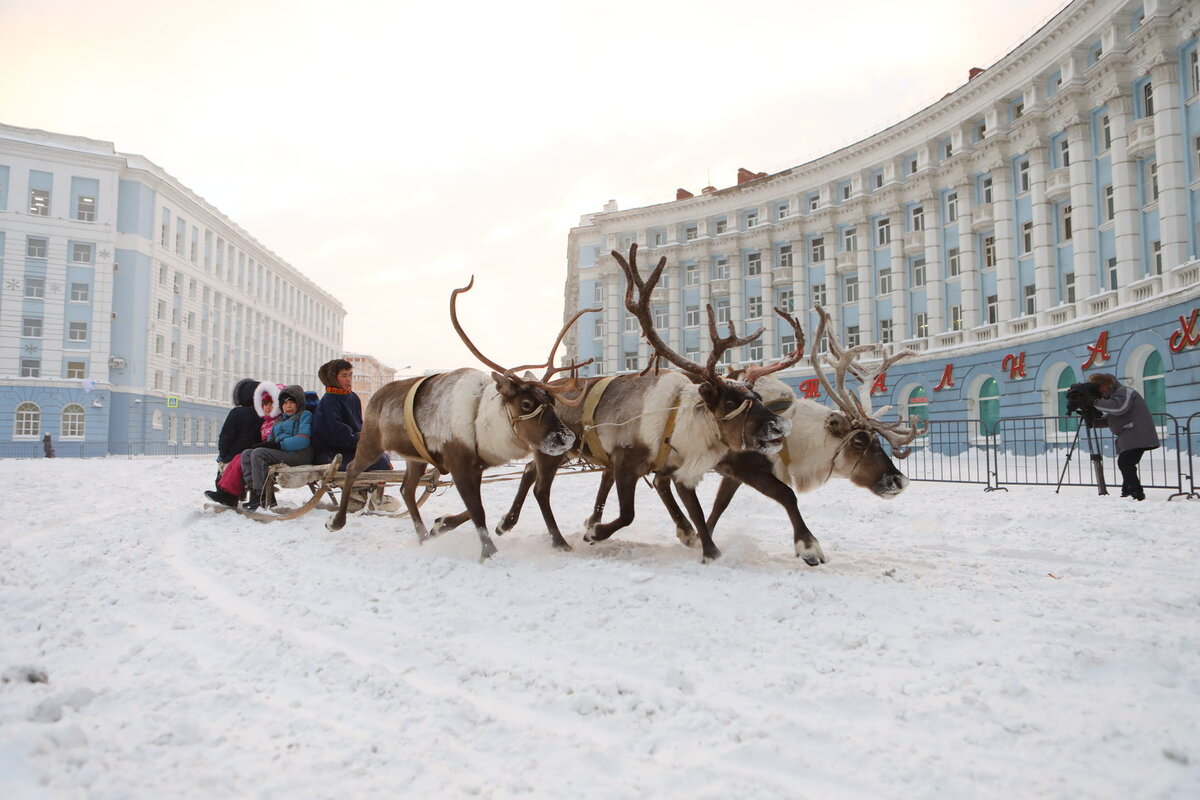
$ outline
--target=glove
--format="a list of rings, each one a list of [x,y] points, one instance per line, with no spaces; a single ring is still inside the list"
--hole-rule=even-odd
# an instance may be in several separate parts
[[[279,442],[269,440],[262,443],[261,448],[275,450],[281,450],[281,446]]]

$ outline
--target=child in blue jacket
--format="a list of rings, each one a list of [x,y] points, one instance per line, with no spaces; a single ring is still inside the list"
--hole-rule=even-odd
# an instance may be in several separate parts
[[[305,394],[301,386],[293,385],[280,390],[279,395],[282,415],[275,423],[271,431],[270,438],[259,447],[244,451],[242,455],[243,474],[249,485],[249,500],[241,506],[248,511],[258,510],[263,504],[263,490],[268,469],[271,465],[283,462],[289,466],[311,464],[313,460],[312,437],[312,413],[307,410]]]

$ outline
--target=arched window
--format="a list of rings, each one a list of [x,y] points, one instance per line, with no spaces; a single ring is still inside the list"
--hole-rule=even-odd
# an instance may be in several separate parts
[[[61,419],[60,437],[82,439],[85,433],[85,409],[79,404],[72,403],[63,407]]]
[[[1141,380],[1143,388],[1143,396],[1152,414],[1159,414],[1166,413],[1165,380],[1162,356],[1155,350],[1147,358],[1142,370]],[[1156,424],[1160,421],[1156,419]]]
[[[978,398],[979,417],[978,436],[988,436],[992,434],[1000,417],[1000,396],[999,385],[995,378],[987,378],[980,386]]]
[[[921,423],[928,423],[929,411],[928,405],[929,401],[928,394],[925,388],[921,386],[916,386],[908,393],[905,402],[904,421],[914,417]],[[928,435],[926,431],[922,436]]]
[[[153,411],[151,419],[151,425],[153,429],[161,430],[163,427],[163,412],[158,409]]]
[[[1056,394],[1057,399],[1056,406],[1056,413],[1058,417],[1057,428],[1059,432],[1070,432],[1077,427],[1077,422],[1070,417],[1066,408],[1066,394],[1071,385],[1078,382],[1073,368],[1069,366],[1062,370],[1058,378]]]
[[[23,402],[17,406],[15,411],[14,430],[14,438],[35,438],[40,436],[40,408],[33,402]]]

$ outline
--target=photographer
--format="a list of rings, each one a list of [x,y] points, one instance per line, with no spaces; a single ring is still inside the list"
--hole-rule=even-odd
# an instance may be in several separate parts
[[[1114,375],[1103,373],[1095,373],[1088,378],[1089,383],[1094,384],[1100,395],[1092,404],[1095,409],[1106,416],[1109,429],[1116,436],[1117,461],[1123,480],[1121,497],[1132,497],[1140,502],[1145,496],[1138,472],[1138,464],[1146,451],[1158,448],[1160,444],[1152,416],[1145,401],[1139,393],[1119,383]]]

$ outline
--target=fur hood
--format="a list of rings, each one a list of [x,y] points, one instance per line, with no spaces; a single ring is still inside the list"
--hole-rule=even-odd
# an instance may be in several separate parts
[[[255,410],[261,418],[268,416],[264,410],[262,402],[263,395],[265,394],[271,398],[273,403],[271,412],[269,416],[272,418],[278,417],[281,412],[281,406],[279,400],[279,395],[282,385],[267,381],[259,383],[254,393],[253,403]]]
[[[254,405],[255,399],[255,390],[259,383],[256,379],[248,378],[243,378],[234,385],[232,392],[232,403],[235,407],[240,406],[250,407]]]
[[[289,398],[296,402],[298,409],[298,413],[307,410],[307,401],[304,390],[298,385],[290,385],[280,387],[277,397],[278,405],[282,408],[282,402],[285,397]]]

